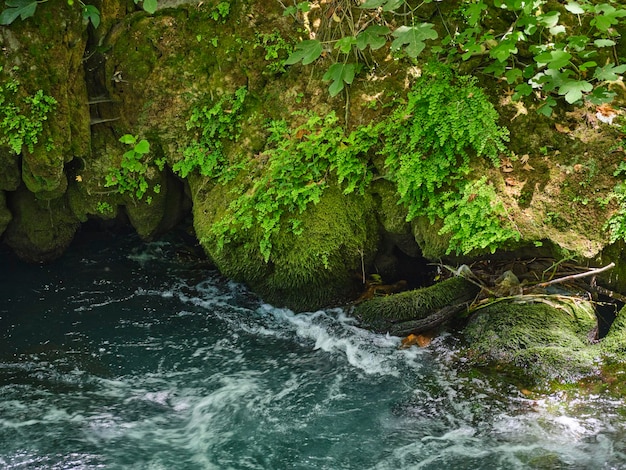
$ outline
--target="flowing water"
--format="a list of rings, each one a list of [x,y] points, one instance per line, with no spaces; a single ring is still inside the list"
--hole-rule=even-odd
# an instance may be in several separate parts
[[[626,468],[626,419],[623,400],[594,395],[556,395],[530,399],[503,380],[472,377],[458,372],[453,337],[441,337],[426,349],[399,349],[399,338],[365,332],[342,309],[297,314],[265,304],[240,285],[228,281],[190,259],[178,239],[144,245],[131,236],[108,239],[82,238],[60,261],[44,266],[22,265],[7,253],[0,253],[0,467],[10,469],[418,469],[601,469]]]

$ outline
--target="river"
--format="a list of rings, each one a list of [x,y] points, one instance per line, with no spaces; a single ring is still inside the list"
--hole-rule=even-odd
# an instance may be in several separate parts
[[[342,309],[297,314],[264,303],[240,285],[226,280],[188,252],[185,236],[174,234],[167,240],[144,244],[131,235],[103,236],[84,233],[61,259],[49,265],[26,265],[0,249],[0,467],[8,469],[309,469],[626,469],[626,411],[624,399],[581,392],[529,396],[503,379],[462,372],[462,359],[455,354],[456,338],[443,335],[426,348],[399,349],[400,339],[365,331]]]

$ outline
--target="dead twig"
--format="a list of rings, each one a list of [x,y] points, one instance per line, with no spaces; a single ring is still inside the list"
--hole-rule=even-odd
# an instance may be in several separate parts
[[[612,262],[609,264],[601,268],[596,268],[584,273],[580,273],[559,278],[549,281],[537,284],[532,287],[540,287],[540,288],[559,283],[562,283],[567,281],[581,278],[595,275],[613,268],[616,263]]]

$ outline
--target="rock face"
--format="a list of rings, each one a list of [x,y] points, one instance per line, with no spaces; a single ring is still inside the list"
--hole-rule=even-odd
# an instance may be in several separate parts
[[[398,257],[458,260],[449,250],[450,232],[438,218],[422,214],[407,223],[407,207],[399,204],[398,183],[390,177],[385,144],[378,141],[379,124],[402,102],[422,71],[392,58],[385,47],[375,54],[370,80],[358,79],[332,99],[322,77],[330,61],[285,69],[283,62],[302,35],[298,21],[285,14],[280,2],[162,2],[154,16],[137,9],[132,2],[117,0],[101,2],[101,25],[96,29],[85,26],[79,9],[65,4],[40,3],[35,16],[0,29],[0,44],[5,58],[0,83],[19,80],[19,100],[41,91],[56,100],[34,145],[16,150],[0,145],[0,229],[4,241],[26,260],[51,260],[67,247],[80,224],[90,219],[126,220],[146,239],[158,236],[192,212],[197,236],[205,251],[224,274],[248,284],[271,302],[302,310],[342,301],[355,293],[354,273],[381,271],[391,275]],[[613,148],[617,131],[606,126],[589,127],[582,114],[560,114],[560,127],[538,115],[526,114],[499,96],[499,87],[490,83],[491,101],[509,126],[513,155],[496,168],[486,159],[472,159],[466,178],[482,184],[468,187],[464,205],[492,198],[493,205],[502,204],[496,221],[519,233],[519,241],[504,242],[499,251],[522,249],[557,257],[566,252],[593,262],[617,261],[620,271],[626,268],[620,245],[613,245],[605,223],[620,210],[611,195],[617,181],[612,175],[623,156]],[[320,187],[320,192],[305,204],[280,205],[279,231],[271,236],[272,255],[264,249],[266,225],[258,220],[229,238],[219,236],[216,226],[230,223],[241,195],[259,190],[253,184],[266,177],[265,193],[282,189],[268,174],[277,149],[325,148],[337,128],[344,132],[334,147],[354,149],[364,166],[361,188],[350,188],[351,162],[343,153],[315,178],[302,178],[302,188]],[[333,114],[342,118],[322,130],[302,127],[305,119]],[[150,141],[150,151],[144,154],[119,139],[127,135]],[[233,101],[220,101],[245,88],[246,100],[237,111]],[[467,212],[458,211],[458,230],[467,230]],[[622,291],[626,275],[605,280]],[[312,168],[323,158],[308,149],[308,163]],[[293,141],[288,148],[275,131],[283,122],[285,129],[282,139]],[[491,248],[486,245],[464,255],[482,256]],[[329,19],[314,11],[311,24]],[[397,126],[406,129],[412,116],[407,114]],[[327,131],[329,138],[313,140]],[[388,125],[380,135],[391,135]]]

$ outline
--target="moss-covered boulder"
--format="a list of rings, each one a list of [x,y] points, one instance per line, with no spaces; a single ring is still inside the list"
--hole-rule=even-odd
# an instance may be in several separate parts
[[[621,362],[626,363],[626,307],[623,307],[616,317],[607,334],[601,341],[601,348],[604,355],[614,362]]]
[[[191,189],[195,195],[193,210],[195,231],[202,245],[220,270],[227,276],[246,283],[270,302],[297,310],[312,309],[343,301],[355,291],[356,274],[361,272],[363,263],[367,264],[375,251],[378,241],[378,233],[372,209],[373,201],[369,196],[344,195],[340,188],[334,185],[329,186],[317,204],[310,204],[306,211],[300,216],[302,232],[298,235],[287,229],[273,239],[270,259],[266,261],[261,253],[259,244],[262,237],[262,227],[254,226],[242,236],[227,243],[221,248],[212,227],[224,217],[231,217],[226,209],[236,195],[232,187],[219,185],[206,192],[201,191],[201,182],[197,186],[192,184]]]
[[[461,277],[454,277],[428,287],[422,288],[382,297],[376,297],[357,305],[354,312],[364,326],[383,332],[393,331],[406,322],[423,319],[445,307],[462,303],[474,299],[479,290],[477,286]]]
[[[52,200],[40,200],[23,186],[15,192],[11,193],[7,203],[14,217],[9,224],[4,235],[5,242],[22,258],[33,262],[49,261],[59,256],[70,244],[79,225],[79,221],[72,212],[65,197]]]
[[[467,343],[467,355],[470,359],[470,363],[477,366],[495,366],[503,372],[537,385],[551,381],[572,382],[593,372],[597,366],[598,355],[588,338],[589,332],[597,325],[591,302],[577,300],[565,301],[552,299],[547,303],[542,302],[528,303],[516,303],[505,301],[496,302],[475,312],[464,332]]]

